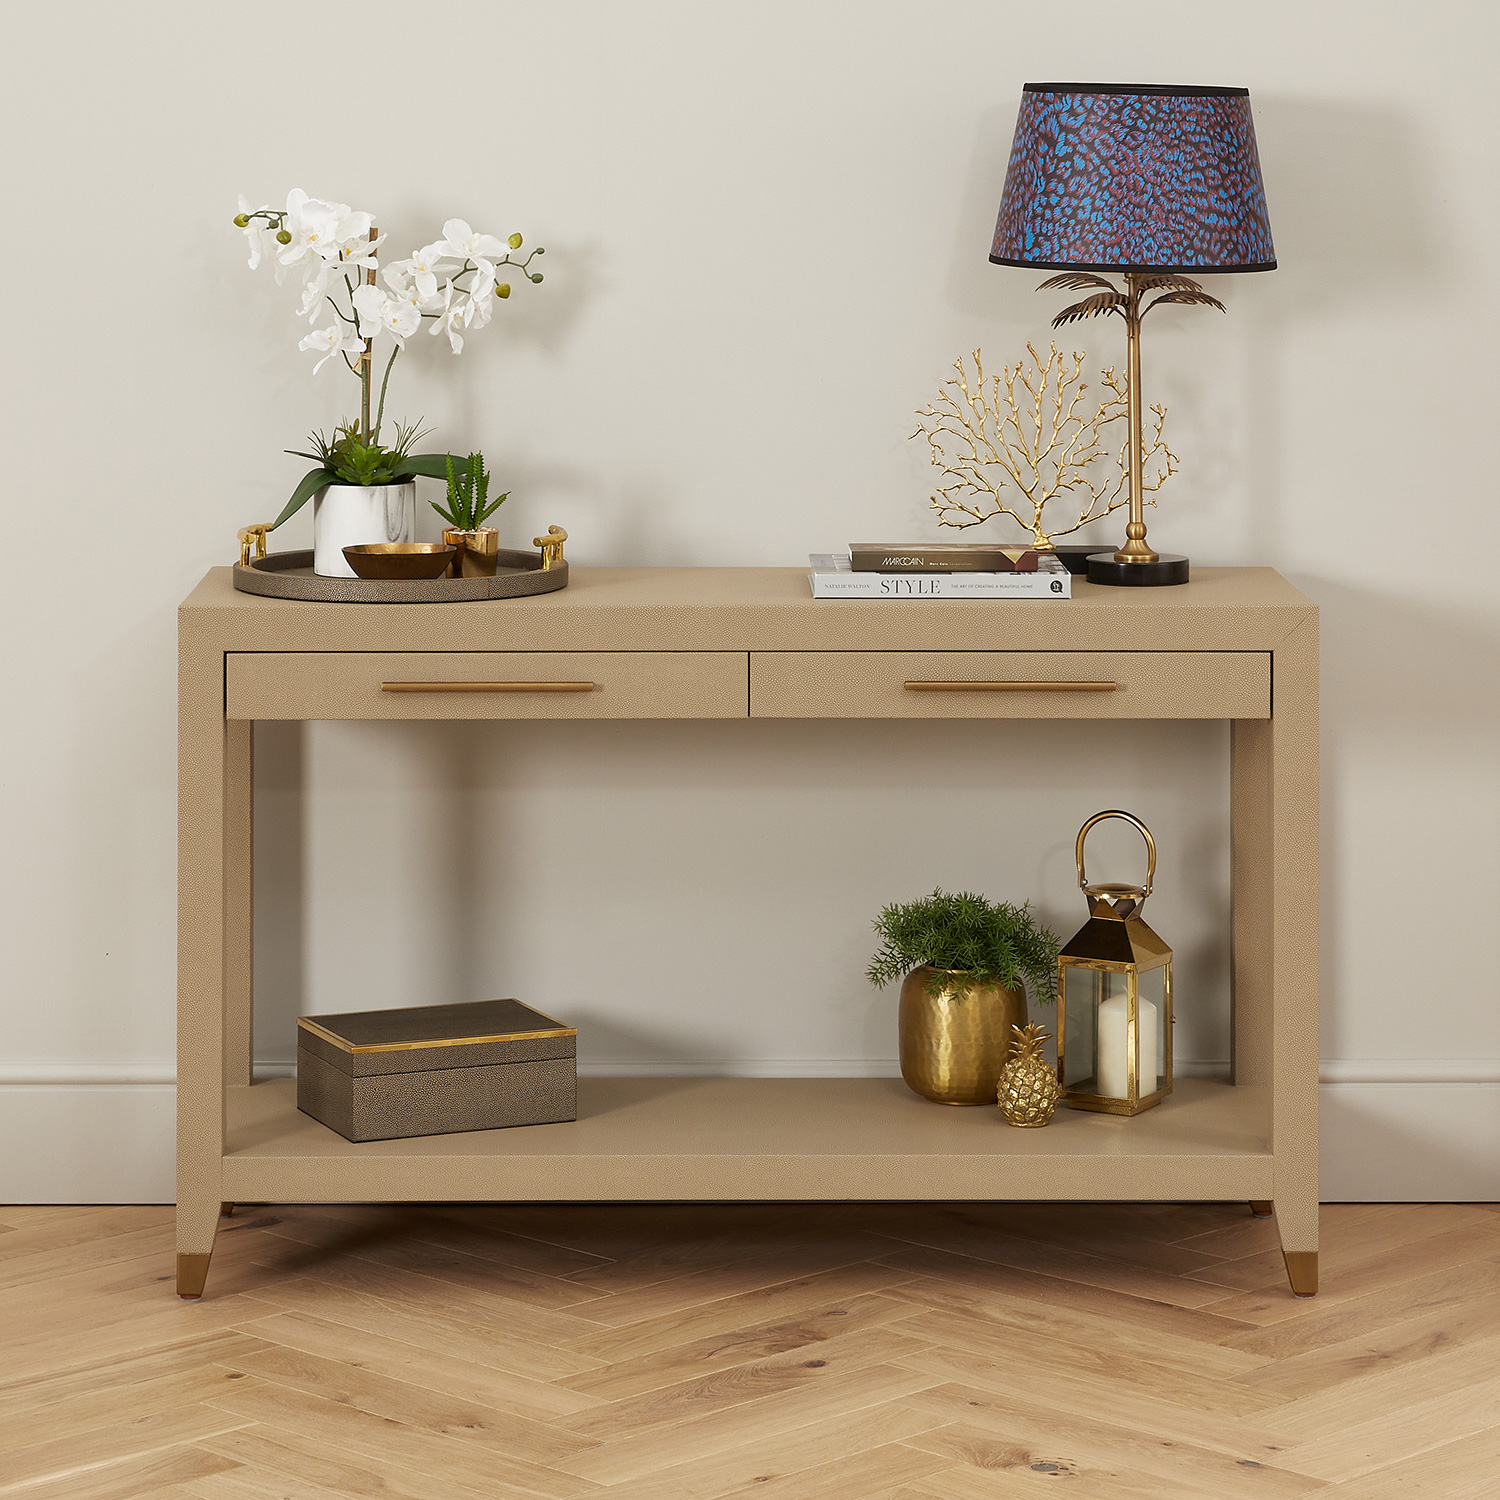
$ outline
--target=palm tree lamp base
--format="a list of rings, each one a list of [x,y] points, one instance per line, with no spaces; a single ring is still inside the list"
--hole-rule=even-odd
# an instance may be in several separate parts
[[[1185,555],[1161,554],[1153,561],[1118,562],[1113,552],[1103,552],[1088,556],[1087,581],[1093,584],[1116,586],[1165,586],[1185,584],[1189,581],[1189,560]]]

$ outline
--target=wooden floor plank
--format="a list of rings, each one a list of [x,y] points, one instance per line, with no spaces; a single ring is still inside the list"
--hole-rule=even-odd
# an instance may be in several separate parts
[[[115,1357],[87,1358],[78,1366],[43,1377],[25,1376],[8,1379],[0,1387],[0,1419],[66,1401],[75,1397],[91,1395],[111,1388],[183,1373],[216,1363],[220,1357],[251,1353],[270,1346],[263,1340],[228,1329],[154,1348],[133,1349]]]
[[[1405,1428],[1415,1420],[1414,1414],[1436,1401],[1465,1399],[1472,1390],[1500,1378],[1500,1339],[1491,1338],[1469,1346],[1431,1355],[1417,1364],[1370,1372],[1268,1411],[1260,1420],[1286,1445],[1302,1445],[1361,1426],[1384,1425]],[[1449,1436],[1461,1436],[1474,1429],[1466,1428]]]
[[[617,1361],[561,1381],[568,1389],[611,1401],[633,1396],[684,1380],[818,1343],[866,1328],[877,1327],[912,1317],[912,1305],[879,1292],[835,1301],[789,1317],[759,1323],[669,1347],[641,1357]]]
[[[1327,1493],[1330,1500],[1493,1500],[1500,1487],[1500,1424],[1420,1453],[1381,1470],[1335,1485]]]
[[[297,1242],[351,1254],[384,1244],[408,1242],[431,1244],[486,1259],[553,1281],[608,1262],[601,1256],[524,1237],[487,1223],[468,1210],[410,1205],[364,1205],[368,1212],[356,1221],[324,1211],[314,1214],[304,1211],[282,1221],[276,1232]]]
[[[536,1492],[504,1483],[495,1472],[483,1487],[464,1482],[448,1467],[428,1471],[393,1461],[389,1456],[374,1457],[350,1451],[341,1445],[280,1428],[255,1424],[199,1442],[196,1446],[259,1475],[277,1476],[273,1483],[295,1478],[315,1484],[340,1496],[376,1500],[534,1500]]]
[[[517,1337],[539,1343],[563,1344],[601,1332],[603,1327],[570,1311],[540,1308],[507,1295],[498,1285],[483,1281],[476,1285],[461,1286],[411,1267],[397,1267],[351,1256],[313,1254],[276,1267],[279,1277],[270,1280],[268,1291],[289,1278],[298,1278],[348,1291],[369,1293],[420,1316],[435,1315],[471,1319],[487,1327],[500,1327]]]
[[[1198,1307],[1217,1300],[1222,1294],[1211,1286],[1198,1284],[1194,1280],[1109,1256],[1007,1235],[986,1234],[981,1227],[938,1224],[929,1232],[914,1229],[912,1243],[1019,1270],[1038,1273],[1090,1287],[1186,1308]]]
[[[265,1306],[241,1295],[222,1297],[196,1304],[181,1304],[168,1287],[161,1287],[154,1310],[94,1330],[70,1328],[66,1334],[49,1338],[43,1326],[14,1341],[8,1337],[4,1349],[4,1368],[9,1381],[34,1380],[58,1371],[75,1370],[93,1357],[101,1361],[122,1357],[142,1348],[160,1348],[195,1340],[217,1331],[228,1330],[265,1310]]]
[[[1078,1329],[1072,1339],[982,1322],[950,1312],[927,1311],[907,1322],[890,1325],[892,1331],[918,1334],[938,1347],[934,1352],[941,1357],[968,1355],[1025,1379],[1079,1380],[1121,1385],[1152,1400],[1188,1410],[1245,1418],[1262,1411],[1276,1400],[1276,1394],[1199,1371],[1182,1371],[1149,1357],[1139,1340],[1131,1353],[1117,1346],[1102,1348]]]
[[[1279,1446],[1258,1413],[1252,1416],[1229,1414],[1167,1401],[1154,1391],[1131,1383],[1127,1367],[1114,1378],[1049,1367],[1043,1353],[1037,1361],[1016,1364],[934,1345],[926,1354],[902,1359],[899,1366],[923,1374],[934,1383],[975,1388],[992,1401],[1044,1404],[1058,1415],[1082,1420],[1103,1419],[1169,1449],[1185,1444],[1239,1461],[1272,1462]]]
[[[1247,1331],[1249,1323],[1215,1311],[1201,1311],[997,1263],[931,1249],[917,1248],[886,1257],[878,1264],[906,1273],[910,1279],[933,1278],[969,1287],[1006,1294],[1025,1301],[1087,1313],[1099,1312],[1118,1321],[1150,1331],[1160,1329],[1215,1344],[1233,1333]],[[1287,1289],[1285,1299],[1295,1310],[1301,1306]]]
[[[1402,1406],[1399,1421],[1385,1413],[1286,1448],[1278,1457],[1278,1465],[1335,1483],[1350,1480],[1402,1462],[1439,1447],[1495,1428],[1500,1414],[1500,1377],[1472,1380],[1457,1389]],[[1490,1372],[1499,1368],[1492,1355],[1486,1367]]]
[[[1320,1268],[1319,1300],[1322,1307],[1402,1284],[1421,1275],[1500,1255],[1500,1229],[1487,1222],[1447,1233],[1411,1241],[1384,1252],[1375,1252],[1340,1266],[1338,1276],[1330,1281]],[[1302,1315],[1304,1309],[1286,1297],[1284,1287],[1279,1283],[1263,1290],[1243,1292],[1205,1306],[1204,1312],[1264,1325]]]
[[[458,1357],[300,1313],[278,1314],[243,1325],[246,1333],[282,1347],[352,1365],[356,1368],[542,1423],[584,1412],[602,1404],[602,1399],[542,1380],[528,1378]]]
[[[92,1470],[133,1458],[159,1453],[244,1424],[240,1418],[223,1410],[204,1405],[190,1405],[167,1411],[153,1412],[137,1418],[57,1436],[10,1451],[4,1457],[4,1484],[7,1489],[30,1481],[77,1478]]]
[[[1267,1250],[1280,1250],[1279,1231],[1274,1217],[1258,1218],[1246,1212],[1236,1214],[1226,1223],[1184,1237],[1174,1242],[1186,1248],[1195,1248],[1222,1259],[1233,1259]],[[1320,1246],[1330,1247],[1351,1242],[1369,1226],[1384,1218],[1402,1215],[1414,1205],[1402,1204],[1323,1204],[1319,1211]]]
[[[550,1424],[460,1398],[325,1357],[281,1346],[233,1360],[233,1368],[255,1377],[259,1381],[330,1399],[376,1417],[388,1418],[433,1435],[450,1437],[537,1465],[547,1465],[595,1446],[593,1441]]]
[[[940,1385],[906,1398],[907,1404],[965,1426],[980,1428],[1019,1446],[1072,1458],[1093,1468],[1107,1469],[1114,1465],[1156,1476],[1159,1482],[1176,1485],[1183,1494],[1213,1496],[1217,1500],[1252,1495],[1284,1500],[1316,1493],[1325,1487],[1320,1479],[1271,1467],[1261,1452],[1245,1452],[1239,1457],[1183,1441],[1169,1440],[1116,1423],[961,1384]]]
[[[884,1365],[836,1375],[805,1389],[760,1398],[732,1408],[613,1441],[558,1465],[568,1472],[608,1485],[641,1478],[661,1468],[731,1449],[823,1420],[902,1399],[930,1384],[928,1377]]]
[[[999,1327],[1023,1334],[1062,1339],[1109,1354],[1132,1359],[1140,1356],[1143,1343],[1141,1327],[1099,1313],[1078,1311],[1053,1303],[1040,1303],[994,1291],[952,1283],[936,1278],[922,1278],[888,1289],[882,1298],[962,1316],[979,1328]],[[1232,1378],[1272,1363],[1270,1357],[1223,1344],[1155,1328],[1149,1334],[1149,1346],[1154,1360],[1184,1372],[1202,1374],[1214,1379]]]
[[[334,1253],[386,1267],[411,1270],[451,1286],[501,1294],[508,1298],[541,1309],[559,1310],[580,1307],[597,1299],[598,1294],[573,1282],[408,1236],[326,1235],[313,1228],[303,1231],[294,1220],[276,1227],[275,1235],[317,1251]],[[304,1262],[322,1264],[321,1256],[307,1256]]]
[[[924,1216],[924,1230],[914,1236],[894,1228],[884,1232],[900,1238],[964,1252],[965,1245],[1001,1238],[1096,1255],[1106,1246],[1109,1259],[1175,1277],[1213,1265],[1224,1257],[1164,1239],[1132,1205],[1023,1203],[1019,1204],[944,1206],[939,1213]],[[1264,1222],[1255,1220],[1246,1207],[1243,1217],[1253,1223]]]
[[[300,1477],[242,1467],[191,1482],[177,1491],[193,1500],[345,1500],[341,1493]]]
[[[1459,1312],[1476,1305],[1484,1306],[1500,1294],[1500,1263],[1481,1259],[1410,1279],[1354,1299],[1306,1302],[1297,1317],[1258,1327],[1241,1328],[1223,1339],[1225,1345],[1260,1357],[1265,1363],[1289,1358],[1378,1333],[1397,1324],[1432,1313]]]
[[[15,1412],[0,1419],[0,1475],[7,1471],[11,1455],[20,1450],[94,1429],[121,1426],[190,1407],[224,1393],[246,1377],[239,1372],[216,1365],[207,1365],[150,1379],[80,1393]]]
[[[490,1497],[500,1485],[517,1493],[530,1490],[551,1500],[570,1500],[595,1488],[590,1482],[554,1468],[503,1455],[486,1446],[366,1412],[337,1400],[285,1386],[258,1382],[250,1389],[237,1390],[215,1403],[226,1412],[241,1419],[236,1425],[258,1424],[310,1438],[327,1449],[446,1478]]]
[[[1500,1283],[1489,1296],[1381,1328],[1375,1332],[1285,1358],[1237,1378],[1242,1387],[1270,1396],[1296,1398],[1335,1388],[1367,1375],[1416,1364],[1475,1343],[1487,1342],[1492,1349],[1500,1338]]]
[[[959,1467],[942,1470],[938,1477],[917,1482],[904,1492],[905,1500],[1005,1500],[1009,1497],[1037,1497],[1050,1481],[1070,1500],[1162,1500],[1163,1496],[1214,1498],[1214,1492],[1189,1479],[1182,1483],[1164,1481],[1162,1476],[1128,1470],[1113,1462],[1097,1467],[1064,1453],[1032,1447],[981,1427],[955,1423],[903,1440],[909,1445],[958,1462]]]
[[[823,1341],[813,1348],[804,1346],[624,1398],[557,1421],[568,1430],[602,1442],[742,1405],[762,1397],[795,1392],[833,1381],[847,1371],[891,1363],[928,1348],[922,1339],[881,1327],[860,1330]]]
[[[601,1330],[567,1342],[568,1349],[611,1362],[639,1358],[698,1339],[731,1333],[749,1324],[803,1313],[833,1300],[886,1289],[909,1279],[909,1272],[867,1262],[756,1288],[614,1329]]]
[[[1497,1230],[1487,1215],[1466,1205],[1411,1205],[1408,1211],[1392,1213],[1358,1225],[1346,1238],[1337,1234],[1320,1235],[1320,1274],[1336,1281],[1371,1264],[1390,1260],[1391,1252],[1437,1236],[1451,1236],[1456,1230],[1480,1228],[1482,1237],[1495,1235]],[[1248,1291],[1279,1285],[1285,1274],[1279,1244],[1238,1259],[1220,1261],[1211,1266],[1185,1273],[1189,1279]]]
[[[696,1500],[785,1478],[824,1464],[849,1459],[891,1443],[907,1440],[931,1429],[937,1419],[894,1402],[863,1408],[691,1460],[657,1469],[645,1478],[611,1485],[604,1493],[608,1500]]]
[[[86,1470],[67,1472],[55,1478],[11,1484],[9,1475],[0,1480],[0,1493],[12,1500],[140,1500],[143,1496],[157,1495],[200,1478],[234,1468],[235,1462],[189,1444],[97,1466]]]
[[[892,1444],[778,1477],[755,1480],[724,1493],[721,1500],[743,1500],[752,1494],[767,1500],[870,1500],[871,1496],[950,1467],[948,1459],[900,1444]]]
[[[0,1286],[10,1285],[17,1276],[16,1263],[49,1254],[57,1257],[56,1265],[64,1267],[66,1252],[77,1251],[79,1265],[103,1264],[113,1248],[103,1242],[150,1234],[171,1236],[173,1225],[172,1210],[157,1206],[138,1207],[127,1206],[104,1209],[77,1210],[54,1216],[48,1215],[17,1224],[0,1241]],[[0,1207],[0,1215],[8,1215],[13,1211]]]
[[[599,1296],[582,1310],[589,1319],[616,1328],[665,1316],[673,1316],[703,1304],[753,1292],[799,1278],[837,1270],[871,1260],[890,1247],[874,1236],[839,1236],[776,1248],[763,1255],[713,1266],[623,1292]]]

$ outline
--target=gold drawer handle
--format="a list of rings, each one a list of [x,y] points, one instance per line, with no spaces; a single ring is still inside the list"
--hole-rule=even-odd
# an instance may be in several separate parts
[[[904,682],[904,689],[911,691],[952,692],[1103,692],[1118,690],[1119,683],[1112,681],[909,681]]]
[[[380,691],[388,693],[565,693],[594,691],[598,685],[588,681],[524,681],[502,682],[458,682],[382,682]]]

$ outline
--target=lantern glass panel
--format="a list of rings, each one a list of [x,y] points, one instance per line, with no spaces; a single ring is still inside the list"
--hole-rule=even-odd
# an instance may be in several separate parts
[[[1099,1037],[1099,1007],[1105,1001],[1119,997],[1122,1005],[1127,991],[1127,976],[1120,972],[1064,965],[1064,1074],[1062,1082],[1065,1089],[1080,1089],[1085,1092],[1101,1092],[1097,1082]]]
[[[1138,977],[1139,1015],[1142,1048],[1140,1066],[1139,1095],[1146,1096],[1165,1084],[1167,1072],[1167,1048],[1166,970],[1164,966],[1141,972]]]

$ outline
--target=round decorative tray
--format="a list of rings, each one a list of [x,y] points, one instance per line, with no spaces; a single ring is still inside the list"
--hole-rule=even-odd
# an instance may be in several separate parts
[[[499,549],[496,575],[483,577],[387,580],[328,577],[313,573],[313,551],[302,550],[268,554],[233,566],[233,584],[237,590],[278,598],[330,602],[414,604],[475,601],[537,595],[566,588],[568,581],[568,564],[560,560],[544,571],[539,553]]]

